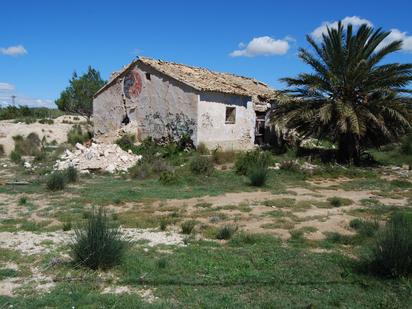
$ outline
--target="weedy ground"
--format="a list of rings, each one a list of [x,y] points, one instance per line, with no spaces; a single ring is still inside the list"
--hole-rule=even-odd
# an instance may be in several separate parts
[[[180,175],[174,183],[162,184],[156,176],[141,180],[122,175],[94,174],[82,175],[77,183],[68,185],[63,191],[50,192],[46,188],[43,174],[50,170],[46,167],[40,172],[30,172],[2,157],[0,167],[0,307],[29,308],[59,307],[64,308],[134,308],[139,307],[156,308],[185,307],[220,308],[283,307],[406,308],[412,306],[412,282],[409,278],[389,279],[375,277],[359,269],[358,260],[372,241],[376,230],[396,211],[411,211],[412,199],[412,183],[409,178],[403,178],[388,168],[349,168],[324,166],[319,172],[307,173],[291,170],[269,170],[266,184],[259,188],[251,186],[247,177],[236,174],[232,168],[217,168],[211,175],[195,175],[190,173],[187,163],[183,162]],[[68,246],[74,228],[86,220],[92,207],[104,206],[113,220],[131,235],[132,243],[122,264],[108,271],[91,271],[71,262]],[[5,185],[16,180],[30,181],[29,185]],[[194,226],[189,232],[187,222]],[[184,226],[187,234],[181,233]]]

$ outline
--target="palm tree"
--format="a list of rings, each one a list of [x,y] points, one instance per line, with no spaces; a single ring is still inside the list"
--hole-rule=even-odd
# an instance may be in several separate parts
[[[385,56],[401,49],[403,41],[394,41],[382,47],[383,41],[390,34],[363,24],[355,34],[351,24],[345,29],[340,21],[337,28],[327,28],[327,34],[323,35],[322,42],[318,43],[308,35],[307,40],[314,50],[314,55],[302,47],[299,51],[299,57],[313,68],[313,73],[303,73],[294,78],[286,78],[280,79],[289,86],[285,92],[290,99],[279,103],[272,113],[274,122],[287,128],[294,129],[304,137],[311,137],[329,139],[338,145],[337,157],[340,162],[358,164],[363,148],[373,146],[377,147],[394,140],[406,132],[411,125],[411,91],[405,88],[412,79],[412,64],[379,64]]]

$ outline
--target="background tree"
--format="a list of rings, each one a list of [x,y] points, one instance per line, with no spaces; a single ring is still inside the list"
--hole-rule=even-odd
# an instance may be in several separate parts
[[[352,162],[359,163],[361,152],[366,147],[374,146],[378,147],[394,140],[407,131],[411,124],[411,97],[407,94],[412,91],[405,88],[412,79],[412,64],[379,64],[385,56],[401,49],[402,41],[394,41],[382,47],[383,41],[390,34],[363,24],[355,34],[351,24],[345,29],[340,21],[337,28],[329,28],[319,44],[311,37],[307,35],[307,40],[314,50],[313,54],[302,48],[299,51],[299,57],[313,69],[313,73],[303,73],[294,78],[282,78],[289,88],[285,92],[292,99],[279,103],[273,113],[273,121],[295,130],[303,136],[328,139],[338,145],[338,160],[345,163]]]
[[[101,77],[99,72],[90,66],[89,65],[87,72],[79,77],[75,71],[69,82],[69,86],[61,93],[60,98],[55,101],[55,103],[61,111],[79,114],[90,118],[93,112],[93,96],[106,82]]]

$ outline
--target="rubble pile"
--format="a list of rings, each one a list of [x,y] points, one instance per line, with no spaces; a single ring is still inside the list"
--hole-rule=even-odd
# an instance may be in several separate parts
[[[56,160],[55,169],[62,170],[72,166],[79,170],[81,172],[85,173],[98,170],[105,171],[111,173],[122,171],[126,171],[140,160],[142,159],[142,156],[133,154],[131,151],[127,152],[123,150],[116,144],[98,144],[92,143],[90,147],[85,147],[84,145],[77,143],[75,151],[66,150],[57,162]]]

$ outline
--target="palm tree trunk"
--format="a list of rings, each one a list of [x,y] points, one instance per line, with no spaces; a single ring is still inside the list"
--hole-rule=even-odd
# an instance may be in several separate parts
[[[359,139],[356,135],[350,134],[340,135],[338,142],[338,146],[337,161],[344,164],[351,164],[360,165],[360,152],[361,154],[360,148]]]

